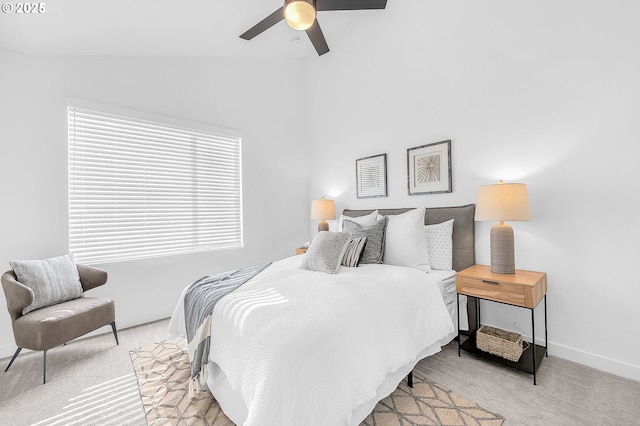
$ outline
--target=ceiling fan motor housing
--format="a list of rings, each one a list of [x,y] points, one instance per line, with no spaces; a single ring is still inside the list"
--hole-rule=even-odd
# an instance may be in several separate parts
[[[285,19],[290,27],[296,30],[306,30],[312,25],[316,18],[316,11],[314,3],[314,0],[285,0],[283,10]]]

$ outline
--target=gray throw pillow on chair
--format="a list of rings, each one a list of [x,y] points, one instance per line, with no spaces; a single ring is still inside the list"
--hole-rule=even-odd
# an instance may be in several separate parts
[[[71,254],[40,260],[9,261],[15,273],[18,281],[30,288],[33,294],[33,302],[22,311],[23,315],[34,310],[44,307],[81,297],[83,293],[78,271],[73,256]]]

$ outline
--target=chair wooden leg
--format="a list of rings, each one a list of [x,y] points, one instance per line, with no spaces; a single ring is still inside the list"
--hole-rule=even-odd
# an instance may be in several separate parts
[[[47,350],[44,350],[43,353],[43,384],[47,383],[46,382],[46,360]]]
[[[18,347],[16,351],[10,361],[6,369],[5,370],[6,373],[10,367],[21,351],[22,349],[22,347]]]
[[[115,321],[110,324],[112,328],[113,333],[116,341],[116,344],[119,345],[118,337],[116,327]]]

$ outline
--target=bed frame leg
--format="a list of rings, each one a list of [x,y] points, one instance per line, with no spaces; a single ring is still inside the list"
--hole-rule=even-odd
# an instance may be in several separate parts
[[[412,371],[408,373],[407,379],[407,383],[410,388],[413,388],[413,376]]]

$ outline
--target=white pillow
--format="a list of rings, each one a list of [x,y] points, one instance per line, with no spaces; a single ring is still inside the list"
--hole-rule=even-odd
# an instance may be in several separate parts
[[[393,265],[410,267],[427,272],[431,271],[427,241],[424,232],[424,220],[425,208],[419,208],[397,215],[389,215],[386,229],[384,254],[383,263]]]
[[[349,220],[363,226],[374,224],[378,215],[378,210],[376,210],[371,213],[366,215],[357,217],[353,217],[342,215],[340,215],[338,227],[338,232],[342,232],[343,228],[343,224],[344,220]]]
[[[424,226],[429,254],[430,265],[432,269],[449,271],[452,270],[452,237],[454,218],[442,223]]]

